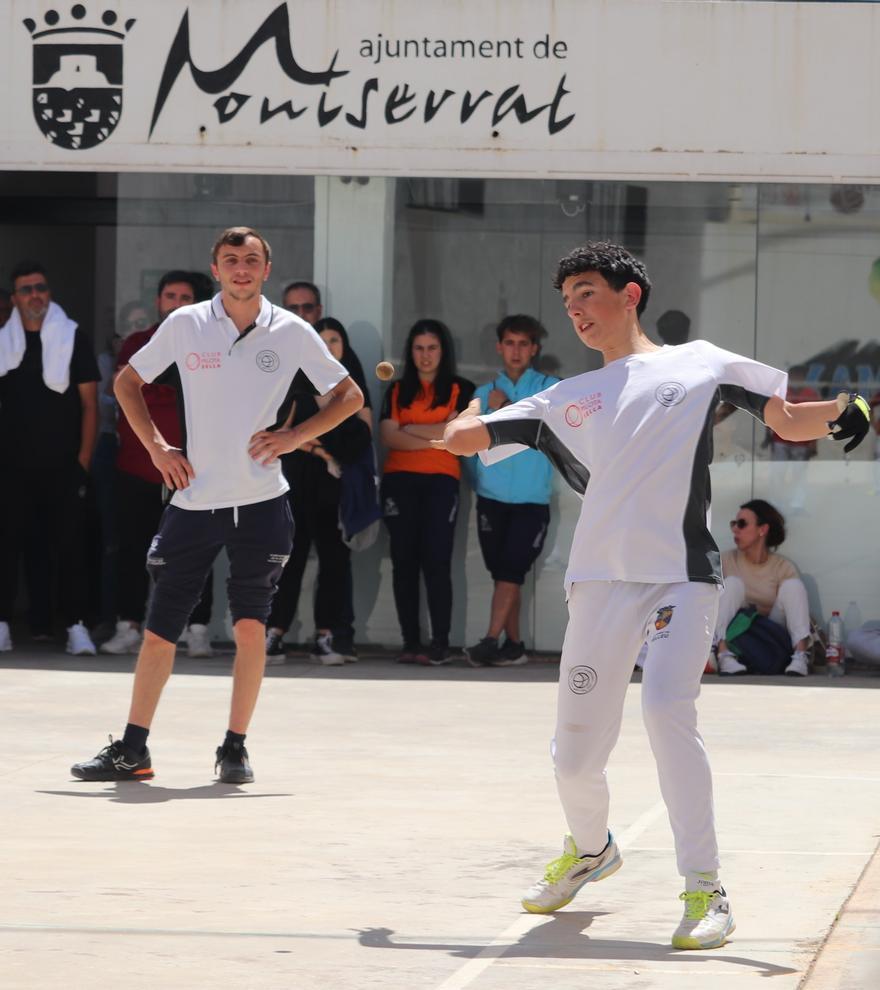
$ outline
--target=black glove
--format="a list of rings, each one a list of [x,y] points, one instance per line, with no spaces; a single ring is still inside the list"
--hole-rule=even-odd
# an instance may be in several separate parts
[[[869,404],[862,396],[855,392],[840,392],[837,397],[838,408],[840,415],[833,421],[828,423],[830,434],[833,440],[841,440],[852,438],[844,448],[844,452],[848,453],[859,445],[870,429],[871,414]]]

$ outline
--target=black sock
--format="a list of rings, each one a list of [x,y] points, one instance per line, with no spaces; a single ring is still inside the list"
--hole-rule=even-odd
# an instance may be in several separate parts
[[[244,743],[246,738],[246,734],[239,734],[228,729],[224,740],[223,747],[226,750],[238,753],[244,748]]]
[[[123,744],[134,751],[139,755],[143,755],[146,749],[146,744],[149,733],[149,729],[131,723],[127,723],[122,740]]]

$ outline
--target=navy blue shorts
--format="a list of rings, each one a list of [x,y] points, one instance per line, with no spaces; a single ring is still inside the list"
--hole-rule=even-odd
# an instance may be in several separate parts
[[[200,595],[205,581],[220,550],[225,547],[229,560],[228,597],[233,623],[245,617],[266,623],[278,581],[291,551],[293,535],[293,522],[287,495],[234,508],[210,510],[188,510],[169,505],[164,511],[147,555],[147,568],[153,583],[145,626],[149,631],[173,643],[177,642]]]
[[[548,505],[531,503],[505,503],[480,496],[477,500],[477,525],[479,541],[485,564],[494,581],[501,581],[521,585],[542,549],[548,528],[550,514]]]

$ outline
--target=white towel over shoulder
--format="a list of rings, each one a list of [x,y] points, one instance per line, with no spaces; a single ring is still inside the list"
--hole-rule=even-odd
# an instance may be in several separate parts
[[[58,304],[51,301],[41,329],[43,381],[48,388],[59,393],[65,392],[69,385],[71,360],[77,323],[70,319]],[[10,319],[0,330],[0,377],[19,367],[26,349],[25,332],[18,310],[14,308]]]

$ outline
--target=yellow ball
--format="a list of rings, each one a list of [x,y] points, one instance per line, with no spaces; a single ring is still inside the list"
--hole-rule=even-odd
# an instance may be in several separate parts
[[[381,380],[386,381],[392,379],[395,374],[395,369],[393,363],[386,361],[381,361],[376,365],[375,372],[376,376]]]

